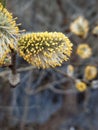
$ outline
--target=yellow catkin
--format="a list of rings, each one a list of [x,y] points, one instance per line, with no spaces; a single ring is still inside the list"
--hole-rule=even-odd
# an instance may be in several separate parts
[[[91,57],[92,53],[92,49],[90,48],[88,44],[84,43],[78,45],[76,53],[83,59],[85,59]]]
[[[98,36],[98,25],[96,26],[95,26],[92,32],[93,34],[94,35]]]
[[[15,49],[16,47],[16,40],[17,42],[15,35],[16,37],[19,33],[19,30],[15,21],[13,18],[12,14],[10,12],[9,13],[7,9],[3,7],[1,3],[0,4],[0,66],[4,64],[5,57],[7,57],[7,55],[10,51],[10,47],[11,48]]]
[[[82,16],[79,16],[77,19],[70,24],[70,28],[71,32],[77,35],[83,37],[81,38],[86,38],[89,30],[89,24],[87,20]]]
[[[77,89],[79,92],[83,92],[87,89],[87,85],[83,82],[79,80],[78,82],[77,80],[75,85]]]
[[[96,78],[97,74],[97,68],[96,67],[92,65],[88,65],[88,67],[87,65],[84,71],[84,78],[87,80],[94,80],[92,79]]]
[[[73,76],[74,72],[74,67],[72,65],[68,65],[67,68],[67,73],[69,76]]]
[[[71,54],[72,50],[72,44],[68,38],[63,34],[59,32],[39,32],[37,33],[28,33],[21,36],[18,42],[18,47],[19,53],[26,61],[39,68],[46,68],[58,66],[61,66],[62,62],[68,60]]]

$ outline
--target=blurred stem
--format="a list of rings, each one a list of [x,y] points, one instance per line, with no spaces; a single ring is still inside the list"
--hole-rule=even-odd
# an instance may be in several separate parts
[[[12,48],[11,50],[11,65],[9,67],[11,71],[11,75],[9,76],[9,80],[11,87],[14,87],[14,89],[19,82],[19,76],[17,75],[16,66],[16,53]]]
[[[60,70],[56,69],[54,69],[55,71],[63,75],[67,78],[71,80],[71,82],[72,80],[74,84],[76,82],[76,78],[74,77],[72,77],[65,73]],[[82,80],[83,82],[87,84],[89,84],[89,82],[87,80],[83,79]]]
[[[10,87],[16,87],[16,86],[20,81],[20,75],[21,74],[17,73],[16,64],[16,57],[17,53],[11,48],[10,47],[11,53],[10,51],[11,63],[8,65],[3,66],[5,67],[9,67],[10,71],[9,72],[9,77],[8,77],[10,85],[12,86]]]
[[[6,7],[7,0],[0,0],[0,3],[2,3],[3,7]]]
[[[67,78],[70,79],[75,83],[76,79],[75,78],[68,75],[60,70],[56,69],[54,69],[55,71],[63,75]]]
[[[11,65],[9,67],[11,70],[13,75],[16,75],[17,71],[16,73],[16,53],[12,48],[11,50]]]

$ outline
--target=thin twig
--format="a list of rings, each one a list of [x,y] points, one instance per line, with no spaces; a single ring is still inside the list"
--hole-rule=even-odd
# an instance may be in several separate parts
[[[18,69],[17,68],[17,72],[23,72],[31,70],[35,68],[34,66],[29,66],[27,67],[22,67]],[[10,73],[10,71],[9,70],[5,70],[5,71],[0,72],[0,77],[4,77]]]
[[[58,72],[63,75],[67,78],[74,82],[75,84],[76,79],[70,76],[63,72],[58,69],[53,69],[57,72]]]
[[[16,73],[16,53],[12,48],[11,51],[11,65],[9,67],[11,70],[13,75],[17,74]]]
[[[36,89],[29,88],[31,89],[27,90],[29,89],[25,89],[26,93],[30,95],[34,95],[40,92],[48,89],[56,93],[61,94],[67,94],[76,93],[78,92],[74,89],[63,90],[61,89],[55,88],[55,85],[59,85],[66,82],[67,81],[64,77],[63,79],[54,81],[51,83],[46,84],[48,85],[41,86]]]

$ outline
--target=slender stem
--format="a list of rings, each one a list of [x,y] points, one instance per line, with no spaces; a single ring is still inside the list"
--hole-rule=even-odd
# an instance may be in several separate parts
[[[54,69],[55,71],[63,75],[67,78],[71,80],[71,82],[72,80],[74,84],[76,82],[76,78],[74,77],[72,77],[61,71],[57,69]],[[82,79],[83,82],[87,84],[89,84],[89,81],[85,80],[86,79]]]
[[[65,77],[71,79],[75,84],[76,79],[75,78],[70,76],[63,72],[57,69],[54,69],[55,71],[65,76]]]
[[[12,88],[15,88],[17,84],[17,70],[16,70],[16,52],[13,49],[11,49],[11,65],[9,67],[11,71],[11,76],[13,76],[11,77],[12,79],[9,80],[10,83]],[[16,84],[13,84],[14,82],[16,82]],[[12,80],[14,80],[12,81]],[[13,77],[13,78],[12,77]],[[13,83],[12,82],[13,82]]]
[[[17,73],[16,70],[16,53],[12,48],[11,50],[11,65],[9,67],[11,70],[13,75],[15,75]]]

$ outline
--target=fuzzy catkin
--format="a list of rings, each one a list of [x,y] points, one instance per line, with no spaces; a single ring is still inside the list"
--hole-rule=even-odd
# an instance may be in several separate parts
[[[37,33],[28,33],[21,36],[18,42],[18,47],[19,53],[26,61],[30,63],[34,66],[40,68],[48,68],[57,66],[61,66],[61,65],[63,62],[68,60],[71,54],[72,50],[72,44],[68,38],[62,33],[58,32],[41,32]]]
[[[13,17],[11,13],[5,8],[4,8],[2,4],[0,2],[0,65],[4,64],[5,60],[5,59],[7,56],[7,55],[11,50],[11,48],[15,49],[16,47],[16,40],[17,42],[16,37],[19,33],[19,30],[16,23],[15,19],[13,19]]]

